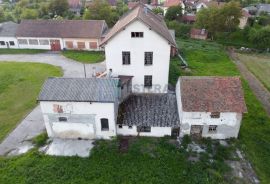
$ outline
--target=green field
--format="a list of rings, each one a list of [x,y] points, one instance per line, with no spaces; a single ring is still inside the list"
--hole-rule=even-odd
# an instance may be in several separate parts
[[[1,47],[0,52],[0,54],[35,54],[47,52],[47,50],[31,49],[2,49]]]
[[[249,70],[264,84],[266,88],[270,91],[270,56],[265,55],[261,54],[243,54],[237,53],[237,58],[246,65]]]
[[[244,115],[239,137],[239,146],[244,150],[260,178],[261,182],[266,184],[270,183],[270,120],[262,106],[253,93],[244,79],[243,84],[245,94],[245,98],[248,109],[248,113]],[[178,72],[182,75],[198,75],[221,76],[227,75],[230,76],[240,75],[239,72],[226,54],[223,47],[217,44],[212,42],[188,40],[178,40],[178,43],[182,49],[182,51],[189,64],[191,71],[189,72],[184,71]],[[180,66],[177,59],[174,59],[170,65],[177,68],[180,70]],[[170,82],[175,83],[174,75],[170,75]],[[176,69],[171,69],[171,73],[176,73]],[[265,75],[264,78],[269,78],[269,75]]]
[[[61,76],[61,72],[60,68],[52,67],[54,66],[44,64],[24,63],[4,62],[0,62],[0,125],[0,141],[13,129],[16,127],[16,126],[22,119],[28,113],[36,106],[36,99],[42,85],[46,78],[50,76]]]
[[[69,50],[67,51],[63,51],[62,54],[66,57],[70,59],[72,59],[79,62],[86,63],[96,63],[101,62],[105,60],[105,57],[104,52],[98,51],[75,51]]]

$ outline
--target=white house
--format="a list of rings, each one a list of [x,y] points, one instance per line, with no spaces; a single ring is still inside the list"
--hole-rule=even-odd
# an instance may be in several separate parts
[[[97,51],[102,49],[99,46],[100,42],[108,28],[106,22],[103,20],[24,20],[19,24],[16,35],[19,44],[19,48],[34,49],[41,49],[57,51],[65,49],[69,50],[92,50]]]
[[[18,45],[17,40],[15,36],[17,30],[18,24],[17,24],[13,22],[3,22],[5,23],[0,23],[0,48],[18,48]]]
[[[241,81],[239,77],[180,77],[176,86],[176,91],[178,111],[181,124],[180,131],[180,135],[182,136],[186,134],[201,137],[209,137],[216,139],[237,138],[241,123],[243,113],[247,112],[247,110],[241,85]]]
[[[121,75],[132,76],[132,91],[136,93],[167,93],[168,80],[170,56],[171,51],[177,47],[174,39],[162,17],[156,15],[140,2],[136,7],[121,18],[109,32],[101,43],[101,46],[105,47],[107,73],[111,72],[113,76]]]

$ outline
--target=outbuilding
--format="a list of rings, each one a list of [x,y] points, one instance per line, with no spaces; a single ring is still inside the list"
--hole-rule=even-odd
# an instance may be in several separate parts
[[[99,46],[101,40],[106,32],[108,28],[106,22],[103,20],[22,20],[18,27],[16,35],[20,48],[33,49],[43,49],[48,50],[59,51],[64,49],[71,50],[95,50],[93,51],[101,50]]]
[[[180,77],[176,87],[177,104],[181,125],[180,129],[181,131],[181,136],[186,134],[198,137],[210,137],[214,139],[218,139],[237,138],[238,136],[242,118],[242,114],[247,112],[245,101],[240,78],[238,77]]]

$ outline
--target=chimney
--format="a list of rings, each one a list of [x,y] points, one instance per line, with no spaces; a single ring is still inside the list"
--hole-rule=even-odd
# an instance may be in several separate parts
[[[202,29],[201,31],[201,35],[204,35],[205,33],[205,29]]]
[[[144,12],[147,16],[148,12],[148,8],[146,7],[144,7]]]

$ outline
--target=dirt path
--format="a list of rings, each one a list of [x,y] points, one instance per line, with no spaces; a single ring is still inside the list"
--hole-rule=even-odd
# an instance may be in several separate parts
[[[232,48],[230,51],[229,49],[229,54],[231,58],[234,62],[242,75],[248,82],[250,87],[255,95],[263,105],[264,108],[270,117],[270,93],[258,79],[250,72],[244,64],[240,61],[239,60],[236,54]]]

